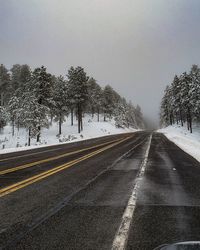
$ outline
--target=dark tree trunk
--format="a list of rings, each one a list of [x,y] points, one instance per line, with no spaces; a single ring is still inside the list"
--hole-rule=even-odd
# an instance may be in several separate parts
[[[31,138],[31,129],[29,127],[28,132],[28,146],[30,146]]]
[[[20,125],[18,120],[17,123],[17,129],[19,133],[19,129]]]
[[[188,113],[186,118],[187,122],[187,128],[189,132],[189,120]]]
[[[13,118],[12,125],[12,136],[14,136],[15,132],[15,122]]]
[[[190,133],[194,132],[193,131],[192,126],[192,118],[190,121]]]
[[[170,117],[170,125],[172,125],[172,116],[171,113],[169,119]]]
[[[82,132],[81,131],[81,115],[80,104],[78,104],[77,109],[78,123],[78,133]]]
[[[53,119],[53,115],[51,113],[51,119],[50,123],[52,126]]]
[[[59,120],[59,135],[61,135],[62,131],[62,117],[60,113]]]
[[[174,115],[172,113],[172,123],[174,124],[175,123],[174,119]]]
[[[38,126],[38,131],[37,138],[37,142],[41,141],[40,140],[41,126]],[[42,104],[42,100],[41,97],[38,101],[39,104]]]
[[[191,115],[190,108],[188,108],[188,122],[190,133],[192,133],[192,116]]]
[[[97,111],[97,120],[99,123],[99,108]]]
[[[35,141],[39,142],[40,140],[41,126],[38,126],[38,129],[37,140]]]
[[[93,106],[91,110],[92,114],[92,118],[94,118],[94,110]]]
[[[180,108],[180,115],[181,125],[183,128],[183,121],[182,112]]]
[[[73,107],[71,110],[71,126],[73,126]]]
[[[80,121],[81,131],[83,131],[83,118],[82,113],[81,111],[80,117]]]

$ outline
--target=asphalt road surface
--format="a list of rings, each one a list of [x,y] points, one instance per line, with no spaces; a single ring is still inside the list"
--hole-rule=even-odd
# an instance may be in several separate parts
[[[200,164],[161,134],[149,131],[104,137],[81,142],[48,147],[9,154],[0,155],[0,243],[1,249],[83,249],[98,250],[111,249],[115,250],[127,249],[152,250],[159,245],[179,241],[200,240]],[[115,244],[120,239],[119,246]]]

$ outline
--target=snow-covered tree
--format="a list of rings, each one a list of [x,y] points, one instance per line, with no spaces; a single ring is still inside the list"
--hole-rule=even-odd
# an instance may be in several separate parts
[[[9,96],[9,92],[10,76],[7,68],[2,64],[0,66],[0,106],[4,106],[8,101]]]
[[[7,123],[9,119],[8,113],[5,107],[1,106],[0,107],[0,129],[2,129]]]
[[[93,116],[94,113],[97,113],[97,119],[99,122],[99,116],[103,99],[103,92],[100,86],[99,86],[94,78],[90,78],[88,81],[88,103],[89,109]]]
[[[54,82],[54,91],[53,98],[54,104],[53,109],[54,119],[59,122],[59,136],[62,132],[62,124],[65,120],[65,116],[67,115],[69,111],[69,107],[68,106],[69,104],[67,98],[67,84],[63,77],[61,76],[57,78],[56,79]]]
[[[43,66],[39,68],[36,68],[33,72],[30,80],[27,85],[28,92],[34,97],[34,99],[37,103],[36,107],[39,107],[38,111],[46,110],[46,111],[50,110],[53,106],[53,83],[51,74],[50,74],[46,72],[46,68]],[[38,128],[37,141],[38,143],[40,139],[40,132],[42,125],[43,124],[38,124]],[[40,116],[46,115],[47,116],[48,115],[47,111],[46,113]],[[44,106],[43,108],[41,107]]]
[[[191,82],[189,96],[190,98],[190,102],[192,109],[193,118],[198,121],[200,120],[200,69],[197,65],[193,65],[190,72]]]
[[[121,99],[119,99],[121,100],[117,102],[114,110],[114,117],[116,126],[119,127],[124,128],[129,126],[128,119],[128,107],[125,99],[123,98]]]
[[[116,105],[115,101],[114,92],[113,88],[109,85],[106,85],[103,91],[103,98],[102,107],[104,114],[104,121],[106,121],[106,117],[111,118],[113,114],[115,107],[115,103]]]
[[[78,133],[80,133],[83,128],[82,120],[82,116],[84,105],[85,105],[88,98],[88,94],[87,85],[88,79],[89,79],[84,70],[81,66],[75,67],[77,68],[72,67],[69,69],[67,77],[68,77],[67,91],[68,93],[68,99],[70,103],[70,107],[73,108],[75,107],[77,109],[78,127]]]
[[[137,104],[135,111],[135,115],[136,121],[138,128],[144,128],[144,124],[142,112],[141,107],[138,105]]]
[[[137,128],[141,128],[140,127],[137,123],[136,118],[136,112],[135,108],[131,102],[130,101],[127,105],[127,121],[128,127],[130,126],[137,129]]]
[[[192,123],[194,120],[199,121],[200,119],[200,70],[197,65],[193,65],[189,73],[185,72],[179,76],[175,76],[173,82],[166,88],[161,104],[161,123],[166,125],[173,124],[176,120],[177,124],[180,120],[182,126],[186,120],[188,129],[192,134]]]
[[[49,108],[46,106],[39,103],[38,104],[38,99],[35,95],[35,93],[32,93],[28,91],[25,91],[22,96],[19,112],[20,112],[20,124],[22,124],[28,131],[28,145],[30,145],[30,141],[32,137],[33,138],[38,137],[38,133],[40,133],[40,128],[43,127],[48,127],[48,120],[47,113],[49,112]]]
[[[20,116],[20,104],[21,106],[20,102],[21,102],[20,98],[19,98],[15,95],[14,95],[10,98],[7,109],[9,114],[10,121],[12,122],[12,135],[14,136],[15,129],[15,125],[16,121],[19,122]]]

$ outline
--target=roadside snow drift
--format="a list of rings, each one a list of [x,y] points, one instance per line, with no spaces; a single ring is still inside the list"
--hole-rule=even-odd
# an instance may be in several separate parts
[[[16,135],[12,136],[12,127],[8,125],[0,132],[0,154],[3,154],[11,152],[32,149],[38,147],[43,147],[48,145],[52,145],[64,143],[74,142],[87,139],[104,136],[116,134],[132,132],[136,131],[136,129],[130,128],[116,128],[114,119],[109,121],[104,122],[102,116],[100,122],[97,122],[97,117],[92,118],[91,116],[87,115],[83,118],[83,130],[79,135],[78,132],[77,121],[74,121],[74,126],[71,126],[70,122],[70,118],[67,118],[65,122],[62,125],[62,134],[58,137],[58,123],[54,122],[52,124],[49,128],[43,128],[41,132],[41,141],[38,145],[35,139],[31,139],[31,146],[27,147],[28,135],[27,131],[23,128],[15,129],[15,134]]]
[[[200,162],[200,125],[194,125],[193,132],[192,134],[188,131],[186,127],[182,127],[179,125],[172,125],[174,126],[169,126],[165,128],[160,129],[156,132],[160,132],[164,134],[168,139],[172,141],[184,151],[192,156]]]

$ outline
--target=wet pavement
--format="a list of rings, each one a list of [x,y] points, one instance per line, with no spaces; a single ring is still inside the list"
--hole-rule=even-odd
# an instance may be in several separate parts
[[[45,179],[5,196],[1,198],[0,207],[0,244],[3,249],[95,249],[103,250],[112,248],[113,241],[119,226],[128,201],[134,187],[134,182],[143,161],[149,137],[152,132],[147,131],[136,133],[129,139],[121,144]],[[200,164],[190,156],[181,150],[160,133],[153,133],[146,169],[137,195],[137,201],[128,238],[126,249],[152,250],[159,245],[172,242],[191,240],[200,240]],[[56,151],[61,153],[83,147],[83,145],[76,144],[64,149],[60,148]],[[34,157],[41,159],[56,152],[49,151]],[[36,166],[28,170],[34,175]],[[107,138],[96,142],[96,144],[107,141]],[[93,144],[87,143],[85,145],[95,145],[94,140]],[[117,135],[111,139],[117,139]],[[13,178],[13,182],[17,181]]]

